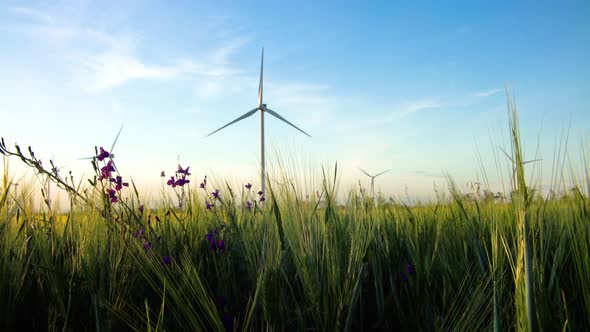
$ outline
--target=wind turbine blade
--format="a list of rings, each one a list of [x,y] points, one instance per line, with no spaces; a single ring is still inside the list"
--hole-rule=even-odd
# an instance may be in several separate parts
[[[260,106],[262,105],[263,93],[263,70],[264,52],[264,48],[262,48],[261,64],[260,75],[259,87],[258,100],[258,105]]]
[[[535,160],[524,161],[523,164],[531,163],[533,162],[542,161],[542,159],[533,159]]]
[[[277,113],[265,107],[264,106],[264,110],[272,115],[288,124],[294,128],[298,130],[304,134],[310,137],[312,136],[310,135],[304,131],[288,121],[281,116]]]
[[[238,118],[223,126],[207,135],[208,136],[209,136],[231,125],[252,115],[257,111],[258,111],[258,108],[256,108],[252,110],[239,117]]]
[[[506,156],[508,159],[514,163],[514,161],[512,157],[501,147],[498,147]]]
[[[385,173],[391,170],[389,169],[387,170],[386,170],[374,176],[376,177]]]
[[[360,170],[367,175],[367,176],[372,177],[369,173],[360,168],[358,169]]]
[[[123,128],[124,124],[122,124],[114,141],[109,152],[111,155],[113,152],[113,150],[115,146]]]

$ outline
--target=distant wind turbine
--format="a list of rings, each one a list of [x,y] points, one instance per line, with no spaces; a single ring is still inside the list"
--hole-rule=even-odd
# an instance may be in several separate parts
[[[359,170],[360,170],[368,176],[371,177],[371,194],[374,198],[374,181],[376,177],[381,175],[389,171],[390,169],[384,171],[375,175],[371,175],[363,169],[359,168]]]
[[[501,147],[499,147],[499,148],[512,163],[513,169],[513,180],[514,190],[518,189],[517,172],[517,166],[514,159]],[[532,159],[534,160],[523,161],[522,164],[523,166],[529,163],[537,162],[538,161],[542,161],[542,159]]]
[[[117,142],[122,130],[124,125],[122,125],[119,130],[111,147],[109,151],[104,151],[109,155],[105,158],[107,158],[111,161],[116,172],[119,174],[119,170],[115,164],[113,158],[115,158],[115,155],[113,154],[115,146]],[[93,159],[99,157],[97,156],[92,156],[94,157],[81,158],[78,160],[88,160]]]
[[[258,111],[260,111],[261,136],[261,184],[262,190],[266,195],[265,167],[264,122],[264,114],[268,113],[310,137],[310,135],[290,122],[274,111],[268,108],[266,104],[263,103],[263,71],[264,49],[263,47],[262,51],[260,75],[258,98],[258,106],[250,111],[207,135],[207,137],[233,124],[251,116]]]

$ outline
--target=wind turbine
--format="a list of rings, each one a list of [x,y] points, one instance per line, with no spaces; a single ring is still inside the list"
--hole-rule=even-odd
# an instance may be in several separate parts
[[[518,188],[517,173],[517,166],[513,158],[501,147],[499,147],[499,148],[511,162],[513,167],[513,182],[514,188],[512,189],[516,190]],[[534,160],[522,161],[523,166],[529,163],[537,162],[538,161],[542,161],[542,159],[532,159]]]
[[[264,47],[262,50],[261,63],[259,87],[258,98],[258,106],[234,120],[214,131],[207,135],[207,137],[233,124],[251,116],[258,111],[260,111],[261,137],[261,182],[262,192],[266,194],[265,169],[265,148],[264,141],[265,143],[264,134],[264,114],[268,113],[273,116],[284,122],[308,136],[311,137],[310,135],[290,122],[274,111],[268,108],[266,104],[263,103],[263,71]]]
[[[389,171],[390,169],[384,171],[375,175],[371,175],[363,169],[359,168],[359,170],[360,170],[368,176],[371,177],[371,194],[374,198],[374,181],[376,177],[385,173]]]
[[[115,156],[113,153],[114,149],[122,130],[124,125],[122,125],[119,130],[113,143],[110,150],[108,152],[107,150],[108,154],[107,158],[112,162],[113,166],[118,174],[119,174],[119,171],[113,159]],[[81,158],[78,160],[88,160],[93,159],[99,157],[97,156],[92,156],[94,157]]]

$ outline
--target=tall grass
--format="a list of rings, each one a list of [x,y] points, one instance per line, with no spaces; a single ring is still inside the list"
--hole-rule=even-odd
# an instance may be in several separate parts
[[[31,190],[20,190],[17,196],[6,166],[0,196],[0,329],[5,330],[117,331],[280,330],[442,330],[472,331],[489,330],[590,330],[590,204],[583,188],[545,197],[537,196],[526,182],[522,150],[514,101],[509,98],[511,153],[515,173],[513,193],[506,199],[462,192],[449,176],[449,197],[443,195],[435,202],[410,205],[394,201],[376,203],[361,190],[350,191],[345,202],[338,201],[338,168],[324,172],[322,181],[311,194],[296,186],[288,174],[270,183],[263,203],[255,188],[213,187],[209,185],[188,187],[182,209],[165,199],[159,207],[139,209],[141,203],[132,183],[119,203],[110,201],[95,178],[91,187],[82,188],[72,180],[59,182],[76,200],[68,212],[62,215],[50,209],[36,210],[29,203]],[[589,183],[587,155],[583,156],[585,171],[582,183]],[[27,164],[35,166],[34,158],[20,154]],[[2,152],[10,156],[9,149],[2,144]],[[218,198],[211,195],[218,188]]]

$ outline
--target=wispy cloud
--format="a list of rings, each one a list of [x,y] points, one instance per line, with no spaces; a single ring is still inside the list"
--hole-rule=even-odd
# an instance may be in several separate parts
[[[242,94],[251,90],[254,107],[258,86],[258,68],[241,69],[236,56],[248,43],[247,33],[224,28],[224,24],[230,24],[230,20],[216,19],[215,31],[222,30],[223,37],[212,47],[203,47],[197,57],[181,55],[175,58],[168,55],[165,60],[154,58],[153,54],[144,52],[146,44],[152,41],[132,30],[132,27],[83,19],[89,14],[69,15],[73,17],[63,17],[55,7],[45,11],[34,8],[19,7],[12,10],[15,15],[30,18],[18,24],[29,37],[50,44],[53,54],[66,60],[64,64],[69,76],[63,78],[73,86],[89,93],[101,93],[141,80],[163,81],[184,80],[194,88],[195,97],[201,102],[208,102],[232,95]],[[269,98],[269,106],[299,126],[310,128],[321,126],[330,121],[335,111],[343,106],[350,97],[344,98],[335,95],[328,85],[274,79],[272,74],[265,77],[265,99]],[[183,54],[184,50],[172,50],[171,53]]]
[[[230,62],[230,58],[241,48],[247,44],[249,38],[243,37],[236,37],[238,38],[229,39],[225,44],[213,51],[210,57],[211,63],[218,64],[227,64]]]
[[[113,88],[123,84],[129,81],[146,79],[159,80],[167,80],[185,77],[198,76],[209,79],[218,77],[222,78],[239,74],[239,70],[227,66],[199,63],[184,60],[168,65],[154,65],[146,63],[138,56],[115,50],[110,50],[101,54],[82,56],[75,59],[75,62],[78,66],[80,77],[84,77],[90,81],[90,90],[101,90]],[[209,91],[209,93],[215,93],[215,91]]]
[[[380,120],[388,122],[399,119],[411,114],[423,111],[428,110],[439,108],[443,106],[442,103],[431,98],[425,98],[406,102],[393,107],[394,111],[388,113],[384,119]]]
[[[409,114],[424,110],[432,109],[441,107],[440,103],[431,99],[422,99],[424,100],[420,100],[407,103],[401,106],[402,110],[400,112],[405,114]]]
[[[133,56],[122,54],[118,54],[115,52],[107,52],[107,53],[79,58],[77,62],[80,67],[84,72],[81,76],[88,78],[91,82],[91,90],[97,90],[108,89],[122,84],[128,81],[138,79],[168,79],[177,75],[180,70],[174,67],[162,67],[150,66],[143,63],[137,58]]]
[[[488,97],[501,92],[503,90],[499,88],[493,88],[495,89],[491,89],[483,91],[478,92],[474,94],[477,97]]]
[[[247,42],[246,38],[241,37],[229,39],[197,59],[189,58],[177,59],[164,64],[149,60],[142,56],[141,49],[141,39],[135,34],[126,29],[108,31],[104,29],[79,24],[65,17],[58,17],[34,8],[16,7],[11,10],[15,15],[30,17],[33,21],[22,25],[25,31],[41,40],[51,40],[54,47],[60,47],[63,55],[68,61],[74,83],[90,92],[97,92],[117,87],[130,81],[139,80],[167,80],[181,78],[192,77],[197,79],[218,80],[237,75],[241,72],[230,64],[230,57]],[[210,88],[212,94],[216,88]]]
[[[329,123],[337,108],[341,107],[346,98],[340,98],[335,95],[329,85],[305,83],[303,82],[290,82],[283,81],[279,82],[272,82],[265,91],[269,91],[272,98],[268,106],[285,116],[296,121],[298,117],[306,126],[319,127]],[[290,110],[293,114],[285,114],[283,110]]]
[[[18,15],[31,18],[34,20],[43,22],[44,23],[52,24],[55,23],[55,19],[53,16],[46,13],[32,8],[22,7],[12,7],[14,8],[10,8],[10,11]]]

